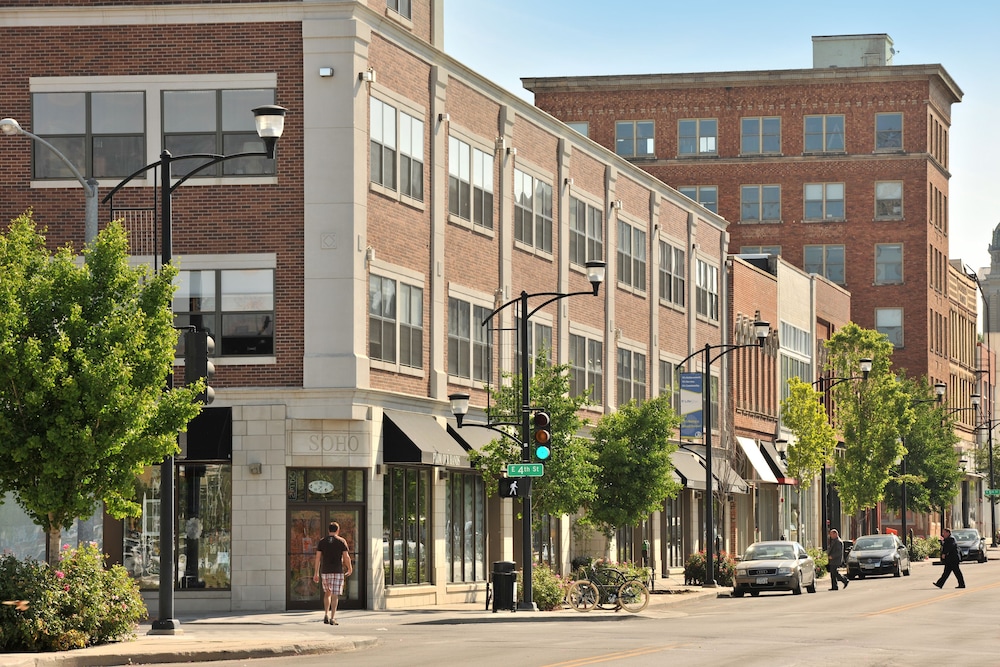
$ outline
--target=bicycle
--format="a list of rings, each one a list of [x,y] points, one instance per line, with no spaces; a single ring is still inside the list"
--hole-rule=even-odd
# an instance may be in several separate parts
[[[572,608],[582,612],[590,611],[596,607],[603,609],[613,607],[615,611],[623,609],[631,613],[636,613],[645,609],[649,601],[649,590],[638,576],[628,577],[621,571],[613,568],[599,568],[589,567],[581,571],[583,577],[573,582],[567,595],[567,600]]]

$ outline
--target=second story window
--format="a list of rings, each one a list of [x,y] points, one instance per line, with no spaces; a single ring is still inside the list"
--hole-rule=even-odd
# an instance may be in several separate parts
[[[634,227],[623,221],[619,220],[618,225],[617,274],[618,282],[642,291],[646,290],[646,231]]]
[[[685,269],[685,250],[675,247],[661,240],[659,244],[660,265],[659,269],[660,291],[660,299],[681,307],[685,306],[685,292],[686,288]]]
[[[741,119],[741,154],[745,155],[766,154],[777,154],[781,152],[781,117],[747,117]]]
[[[693,200],[714,213],[718,214],[718,190],[717,186],[682,186],[677,189],[680,193]]]
[[[570,367],[569,392],[571,396],[580,396],[589,392],[589,398],[591,403],[599,406],[603,404],[603,343],[599,340],[588,338],[586,336],[570,334],[568,361]]]
[[[845,215],[844,196],[844,183],[807,183],[804,187],[804,219],[812,221],[829,220],[843,220]]]
[[[903,147],[903,117],[902,113],[880,113],[876,115],[876,125],[875,150],[901,150]]]
[[[617,121],[615,127],[616,131],[615,142],[615,152],[621,157],[651,157],[655,155],[654,146],[654,121]]]
[[[845,152],[844,115],[817,115],[805,117],[805,125],[804,152]]]
[[[454,137],[449,137],[449,213],[471,222],[486,229],[493,229],[494,207],[494,157]]]
[[[569,249],[571,263],[583,267],[587,261],[604,259],[603,240],[603,214],[601,210],[571,196],[569,206],[569,226],[570,230]]]
[[[659,390],[661,395],[665,395],[670,397],[670,404],[675,413],[680,414],[680,375],[682,369],[669,361],[661,360],[659,363],[660,372],[659,377]]]
[[[642,401],[646,400],[646,359],[645,355],[623,348],[618,348],[617,355],[617,405],[622,406],[631,400]]]
[[[514,169],[514,236],[517,241],[547,252],[552,252],[553,216],[552,186],[520,170]]]
[[[781,223],[781,214],[780,185],[743,185],[741,189],[741,223]]]
[[[822,276],[837,284],[845,284],[845,249],[844,245],[831,244],[833,245],[806,245],[803,249],[803,269],[808,273],[814,273]]]
[[[176,326],[193,325],[208,332],[215,340],[215,356],[269,356],[274,354],[275,311],[274,306],[274,269],[228,269],[214,270],[180,271],[176,279],[178,287],[174,295],[173,305]]]
[[[489,314],[489,309],[454,297],[448,297],[448,348],[447,352],[448,374],[455,377],[469,379],[476,381],[487,381],[490,377],[492,341],[492,328],[481,324]]]
[[[875,244],[875,284],[898,284],[903,282],[903,247],[901,243],[893,243],[889,244]]]
[[[370,181],[391,190],[396,190],[396,153],[397,149],[396,120],[396,109],[373,96],[370,101]]]
[[[719,292],[718,271],[717,267],[698,258],[697,262],[696,287],[696,310],[697,314],[717,321],[719,317]]]
[[[713,119],[686,119],[678,121],[679,141],[678,155],[717,155],[718,122]]]
[[[894,347],[899,348],[903,347],[904,342],[903,331],[903,308],[893,307],[891,308],[875,308],[875,329],[881,333],[885,334]]]
[[[399,118],[400,152],[400,164],[399,171],[400,193],[417,201],[423,201],[424,159],[424,122],[405,113],[400,111]]]
[[[875,185],[875,217],[878,219],[902,219],[903,190],[901,182],[877,182]]]
[[[422,368],[423,300],[423,289],[385,277],[372,274],[369,281],[369,355],[372,359],[392,363],[398,360],[400,365],[415,368]]]
[[[544,364],[549,365],[552,358],[553,346],[552,334],[553,330],[551,326],[528,320],[528,354],[529,372],[532,376],[535,371],[535,366],[540,354],[544,355]],[[515,361],[516,365],[514,372],[519,374],[521,367],[522,360],[521,356],[520,343],[518,339],[518,347]],[[520,318],[515,317],[515,330],[520,332]]]

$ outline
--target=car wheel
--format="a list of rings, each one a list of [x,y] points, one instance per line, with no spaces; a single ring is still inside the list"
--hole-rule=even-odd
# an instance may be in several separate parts
[[[857,576],[856,574],[848,573],[847,577],[848,577],[849,580],[853,580],[857,578]]]
[[[760,593],[759,591],[750,591],[751,598],[752,597],[758,597]]]
[[[799,575],[793,585],[792,590],[793,595],[801,595],[803,591],[801,579],[801,575]]]
[[[908,565],[905,571],[904,569],[903,575],[906,576],[910,576],[911,572],[911,564],[908,564]]]
[[[745,592],[742,587],[734,587],[732,594],[733,597],[741,598],[743,597]]]
[[[900,561],[896,561],[893,573],[893,576],[897,578],[902,576],[902,569]]]
[[[811,594],[816,593],[816,578],[814,573],[813,579],[810,584],[806,588],[807,592]]]

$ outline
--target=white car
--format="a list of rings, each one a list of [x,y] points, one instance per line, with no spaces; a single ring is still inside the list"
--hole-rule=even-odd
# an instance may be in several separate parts
[[[790,591],[796,595],[800,595],[804,589],[811,593],[816,593],[816,580],[815,563],[801,543],[789,541],[769,541],[755,543],[749,546],[742,559],[736,566],[734,580],[733,597],[741,597],[748,591],[752,597],[763,591]]]

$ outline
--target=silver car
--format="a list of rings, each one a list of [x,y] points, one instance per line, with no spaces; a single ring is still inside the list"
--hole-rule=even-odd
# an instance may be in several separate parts
[[[734,581],[733,597],[741,597],[747,592],[756,597],[762,591],[789,591],[799,596],[804,588],[810,593],[816,593],[816,580],[815,563],[801,543],[789,541],[768,541],[754,543],[748,547],[742,559],[736,566]]]

